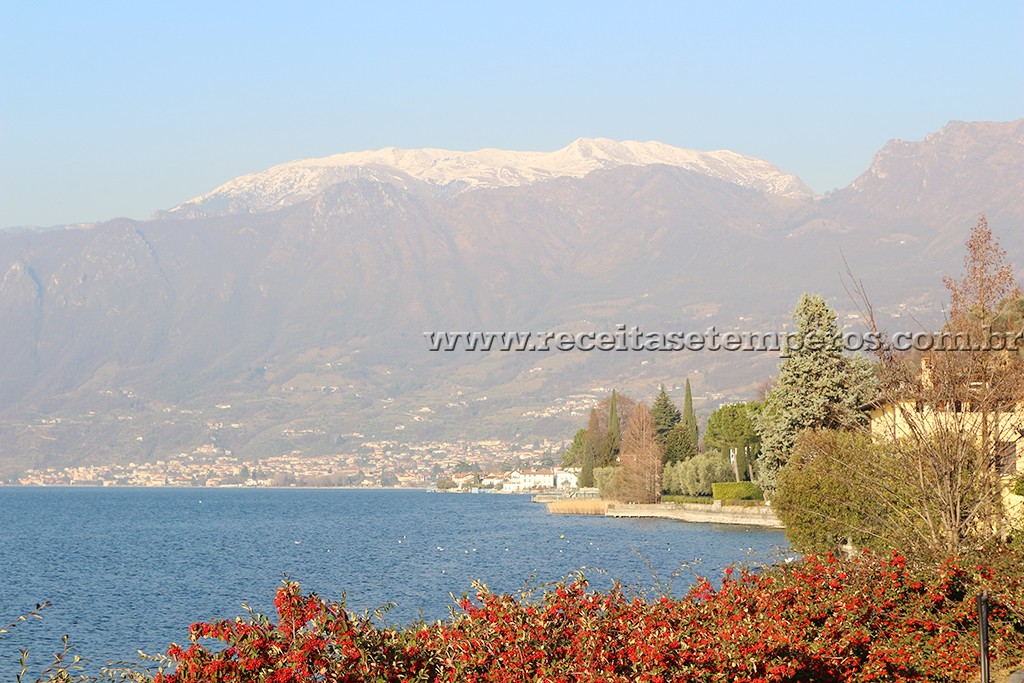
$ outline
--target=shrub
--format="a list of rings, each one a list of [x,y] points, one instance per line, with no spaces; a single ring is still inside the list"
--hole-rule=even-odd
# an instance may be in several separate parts
[[[856,547],[879,549],[882,545],[875,518],[878,513],[867,508],[864,495],[852,480],[851,472],[865,461],[880,461],[882,456],[867,434],[824,430],[803,432],[799,435],[794,453],[788,464],[778,474],[778,489],[771,497],[772,508],[785,527],[787,538],[797,551],[822,554],[836,549],[850,542]]]
[[[1018,663],[1024,656],[1024,552],[1018,547],[960,562],[912,567],[898,552],[883,556],[866,554],[845,563],[828,554],[758,571],[726,568],[719,585],[699,576],[684,597],[631,598],[618,584],[606,591],[592,591],[583,576],[518,595],[496,594],[477,583],[474,597],[463,596],[449,620],[414,624],[401,629],[384,628],[347,613],[340,604],[301,594],[293,583],[278,591],[278,624],[262,618],[194,624],[190,631],[191,647],[168,650],[178,669],[155,678],[162,683],[269,681],[273,683],[439,681],[514,683],[530,681],[756,681],[765,683],[891,681],[965,681],[977,675],[975,595],[984,588],[990,590],[990,643],[996,669]],[[220,641],[215,651],[199,643],[204,638]]]
[[[687,460],[666,465],[663,477],[663,486],[669,493],[693,496],[710,496],[712,492],[712,483],[724,480],[732,476],[732,469],[726,456],[717,451],[707,451]]]
[[[712,495],[715,500],[749,500],[756,501],[764,499],[762,490],[754,482],[717,482],[712,484]]]
[[[714,502],[711,497],[697,496],[673,495],[663,495],[661,499],[662,502],[684,503],[693,504],[705,504],[710,505]]]

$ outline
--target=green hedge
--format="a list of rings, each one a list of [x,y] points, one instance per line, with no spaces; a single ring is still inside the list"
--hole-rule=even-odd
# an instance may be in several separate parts
[[[661,502],[687,503],[704,504],[710,505],[714,502],[711,497],[680,495],[672,495],[670,494],[661,496]]]
[[[752,482],[721,482],[712,484],[712,489],[713,499],[718,500],[763,500],[763,492],[757,485]]]
[[[1011,492],[1016,495],[1020,496],[1024,496],[1024,475],[1017,480],[1017,481]]]

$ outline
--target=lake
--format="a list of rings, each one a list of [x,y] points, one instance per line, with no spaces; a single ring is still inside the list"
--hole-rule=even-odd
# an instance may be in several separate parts
[[[42,620],[20,624],[0,641],[0,680],[13,680],[20,648],[30,648],[33,675],[49,662],[67,633],[79,654],[96,662],[135,660],[135,650],[162,654],[170,642],[185,642],[190,623],[244,614],[243,601],[260,612],[273,613],[273,593],[285,576],[300,582],[304,591],[336,599],[346,594],[349,608],[360,612],[394,602],[388,622],[445,618],[454,595],[470,592],[473,580],[482,580],[494,591],[516,591],[528,584],[557,580],[585,566],[597,588],[616,578],[628,586],[651,589],[681,569],[671,592],[682,595],[693,578],[684,564],[698,562],[695,571],[712,577],[730,563],[770,561],[786,545],[782,531],[673,521],[554,515],[521,495],[447,494],[410,490],[0,488],[3,524],[0,536],[0,628],[40,602],[52,601]]]

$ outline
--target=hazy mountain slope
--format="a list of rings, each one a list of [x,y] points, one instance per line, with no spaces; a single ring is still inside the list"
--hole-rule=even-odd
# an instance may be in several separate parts
[[[751,353],[431,353],[422,335],[429,330],[611,330],[618,323],[651,331],[777,330],[803,290],[822,291],[844,314],[853,310],[841,282],[846,259],[886,315],[904,315],[898,305],[909,304],[917,318],[937,320],[942,300],[941,275],[958,270],[965,236],[983,210],[1015,263],[1023,266],[1021,121],[1010,124],[954,124],[918,143],[890,142],[856,183],[825,198],[814,198],[799,181],[766,163],[729,153],[697,153],[652,143],[581,140],[549,156],[487,150],[476,153],[386,150],[289,164],[233,181],[150,221],[115,220],[87,229],[0,233],[0,350],[8,360],[0,369],[0,471],[44,463],[145,459],[213,442],[252,456],[289,451],[332,452],[348,432],[408,438],[519,435],[524,439],[565,434],[581,419],[550,407],[570,393],[613,384],[641,395],[691,376],[700,390],[741,398],[773,370],[778,358]],[[898,327],[912,324],[905,317],[889,319]]]

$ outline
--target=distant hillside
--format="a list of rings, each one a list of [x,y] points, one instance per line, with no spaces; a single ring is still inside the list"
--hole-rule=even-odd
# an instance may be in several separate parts
[[[940,319],[942,274],[958,271],[967,232],[983,211],[1014,263],[1024,267],[1024,120],[1011,123],[953,123],[920,142],[890,142],[857,182],[824,198],[814,197],[798,179],[763,161],[728,152],[698,153],[653,143],[580,140],[554,154],[393,149],[294,162],[235,180],[148,221],[118,219],[87,229],[0,233],[0,353],[0,472],[45,464],[152,459],[212,442],[248,455],[338,451],[352,431],[385,438],[502,436],[527,439],[568,434],[586,419],[561,408],[569,394],[616,385],[641,398],[690,377],[707,408],[717,401],[749,397],[757,383],[773,373],[777,358],[751,353],[428,352],[423,332],[447,330],[612,330],[618,322],[652,331],[779,330],[802,291],[823,292],[844,315],[854,312],[841,282],[847,264],[864,280],[875,303],[901,328]]]

